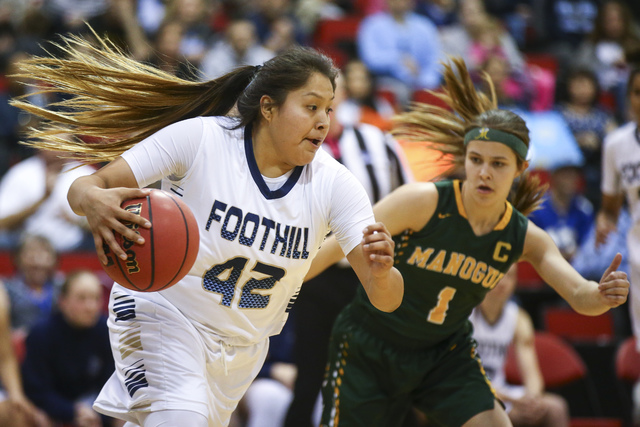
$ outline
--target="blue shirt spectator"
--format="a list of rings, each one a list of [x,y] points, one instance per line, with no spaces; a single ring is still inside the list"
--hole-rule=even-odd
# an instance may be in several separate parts
[[[62,287],[58,304],[60,310],[32,328],[26,340],[26,355],[22,368],[24,387],[27,396],[54,421],[79,425],[78,421],[90,419],[94,422],[100,422],[101,416],[91,408],[93,401],[103,385],[114,372],[114,364],[110,345],[108,329],[105,316],[101,315],[102,285],[94,273],[87,271],[71,272]]]
[[[622,254],[622,263],[618,269],[630,275],[627,241],[627,234],[632,224],[632,220],[627,208],[623,208],[618,219],[617,227],[616,231],[609,234],[605,243],[599,246],[596,246],[595,238],[596,234],[595,229],[595,221],[590,228],[584,240],[571,261],[572,266],[584,277],[591,280],[599,281],[609,265],[611,260],[618,252]]]
[[[399,2],[388,0],[389,12],[380,12],[364,18],[358,32],[357,38],[360,57],[370,70],[378,76],[389,77],[406,86],[409,91],[417,89],[433,89],[438,87],[441,81],[440,73],[441,69],[439,62],[442,58],[442,50],[437,27],[427,18],[416,13],[405,7],[404,3],[411,4],[411,2]],[[398,102],[402,104],[409,100],[400,98]]]
[[[56,272],[58,255],[50,241],[42,236],[32,235],[26,235],[21,241],[15,253],[13,260],[17,271],[12,277],[5,279],[5,284],[10,303],[10,320],[12,330],[20,330],[25,333],[35,324],[47,318],[54,308],[58,290],[61,281]]]
[[[592,204],[583,196],[577,193],[577,187],[581,171],[577,166],[562,166],[551,172],[551,186],[549,194],[543,202],[540,209],[530,214],[530,219],[550,235],[566,259],[570,260],[585,239],[590,228],[594,221],[594,212]]]

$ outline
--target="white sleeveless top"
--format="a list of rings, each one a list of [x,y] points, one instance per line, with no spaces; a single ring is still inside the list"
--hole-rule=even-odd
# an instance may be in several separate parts
[[[512,301],[508,301],[504,308],[502,315],[495,324],[491,325],[486,321],[478,306],[474,309],[470,317],[472,323],[474,328],[473,337],[478,342],[478,352],[487,375],[496,389],[501,390],[507,387],[505,369],[507,351],[514,338],[519,309],[518,305]]]
[[[601,190],[604,194],[611,195],[625,194],[632,220],[632,225],[628,235],[628,254],[630,263],[634,266],[640,266],[640,132],[636,123],[630,122],[610,133],[604,140],[603,153]]]

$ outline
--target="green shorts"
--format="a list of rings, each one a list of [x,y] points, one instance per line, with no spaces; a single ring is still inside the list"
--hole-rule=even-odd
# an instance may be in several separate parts
[[[477,414],[494,408],[496,397],[477,354],[475,341],[471,337],[472,330],[470,326],[434,347],[427,349],[409,349],[390,344],[367,330],[364,319],[354,319],[350,311],[344,310],[334,324],[329,350],[329,360],[322,391],[324,404],[321,427],[387,427],[400,426],[411,408],[416,407],[426,414],[431,426],[459,427]]]

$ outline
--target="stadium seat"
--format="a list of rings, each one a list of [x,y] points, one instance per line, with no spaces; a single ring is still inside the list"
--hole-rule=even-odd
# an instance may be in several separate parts
[[[535,336],[535,345],[539,363],[546,389],[562,396],[567,400],[572,417],[600,417],[602,412],[596,389],[583,360],[574,348],[561,338],[548,332],[536,331]],[[523,384],[513,347],[508,350],[505,371],[508,382],[512,384]]]
[[[560,338],[550,333],[538,331],[535,332],[535,345],[543,378],[547,387],[558,387],[584,378],[587,373],[587,368],[580,356],[571,346]],[[508,382],[514,384],[522,384],[522,380],[513,347],[508,351],[505,369]]]
[[[636,339],[632,336],[623,340],[617,348],[615,356],[615,370],[618,381],[618,388],[621,401],[627,424],[631,425],[633,406],[633,399],[632,397],[634,384],[640,379],[640,355],[636,348]]]
[[[542,289],[546,287],[545,283],[533,267],[527,262],[521,262],[518,264],[517,279],[517,286],[519,290],[538,290]]]
[[[527,53],[525,56],[525,62],[529,65],[533,65],[538,66],[546,70],[550,71],[553,75],[557,75],[559,67],[558,61],[555,56],[551,54],[543,53]]]
[[[604,343],[611,342],[614,338],[614,322],[611,310],[599,316],[586,316],[578,313],[569,307],[561,306],[563,307],[549,307],[545,309],[543,317],[544,319],[545,330],[572,342],[583,342]]]
[[[616,373],[618,378],[625,381],[636,382],[640,377],[640,354],[636,349],[636,341],[634,337],[628,337],[621,343],[616,352]]]
[[[348,16],[340,19],[322,20],[317,24],[313,37],[312,43],[315,48],[323,52],[332,58],[336,63],[340,67],[344,66],[349,56],[355,54],[356,38],[361,19],[359,16]]]

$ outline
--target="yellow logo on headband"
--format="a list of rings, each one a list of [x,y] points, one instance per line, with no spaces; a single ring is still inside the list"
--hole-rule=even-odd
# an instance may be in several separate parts
[[[488,133],[491,130],[488,128],[484,127],[479,130],[479,134],[477,138],[478,139],[482,139],[489,140]]]

